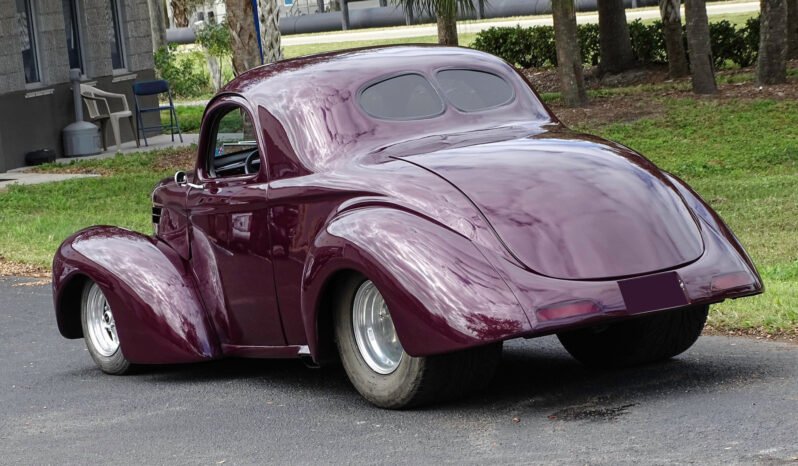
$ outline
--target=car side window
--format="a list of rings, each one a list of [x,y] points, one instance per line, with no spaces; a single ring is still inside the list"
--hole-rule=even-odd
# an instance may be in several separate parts
[[[214,120],[211,136],[210,153],[206,155],[207,164],[206,171],[211,178],[221,178],[256,173],[260,167],[259,151],[253,122],[248,112],[239,106],[231,106],[221,110]]]

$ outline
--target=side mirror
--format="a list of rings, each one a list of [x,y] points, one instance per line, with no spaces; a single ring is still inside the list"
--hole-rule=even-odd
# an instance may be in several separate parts
[[[174,180],[177,185],[182,187],[187,186],[190,188],[200,189],[201,190],[205,189],[204,185],[195,184],[187,182],[187,176],[186,172],[182,171],[177,171],[174,176]]]
[[[180,186],[185,186],[187,182],[187,176],[185,172],[183,171],[177,171],[174,176],[174,180],[177,185]]]

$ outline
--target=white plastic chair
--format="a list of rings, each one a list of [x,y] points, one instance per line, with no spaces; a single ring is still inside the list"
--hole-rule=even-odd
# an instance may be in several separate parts
[[[105,125],[107,121],[110,121],[116,147],[116,151],[119,151],[121,141],[119,125],[119,120],[123,118],[127,118],[130,124],[133,134],[136,135],[136,129],[133,122],[133,113],[129,108],[128,103],[124,94],[120,94],[107,92],[88,85],[81,84],[80,88],[82,97],[87,108],[92,121],[96,121],[100,123],[103,146],[103,150],[107,150],[105,139]],[[112,113],[107,99],[117,99],[121,100],[122,106],[122,110]],[[136,144],[139,148],[139,141],[136,136]],[[103,109],[100,104],[105,105]]]

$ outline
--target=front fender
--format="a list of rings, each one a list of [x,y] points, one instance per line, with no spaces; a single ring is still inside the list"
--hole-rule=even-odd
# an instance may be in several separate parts
[[[80,323],[80,292],[82,283],[88,278],[97,283],[105,295],[113,311],[123,355],[132,363],[149,364],[193,362],[221,357],[218,340],[199,298],[192,276],[175,251],[156,239],[131,231],[114,227],[93,227],[78,232],[63,242],[55,256],[53,266],[53,290],[57,323],[61,334],[68,338],[80,338],[82,334]]]
[[[450,352],[515,337],[530,330],[530,324],[514,295],[495,269],[471,241],[441,224],[412,213],[389,207],[364,207],[345,212],[334,218],[316,238],[308,256],[303,276],[302,293],[303,322],[312,356],[317,359],[319,350],[318,314],[324,299],[323,292],[329,279],[342,270],[358,271],[374,281],[388,304],[399,338],[406,352],[412,356],[422,356]]]

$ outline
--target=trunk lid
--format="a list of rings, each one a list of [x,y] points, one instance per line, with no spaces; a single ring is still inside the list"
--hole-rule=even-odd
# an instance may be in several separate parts
[[[559,134],[545,133],[530,137],[397,157],[424,168],[447,180],[467,196],[481,211],[509,251],[528,268],[543,275],[565,279],[604,279],[636,275],[672,268],[696,260],[703,253],[703,245],[697,223],[679,195],[656,166],[632,151],[596,138],[568,132]]]

